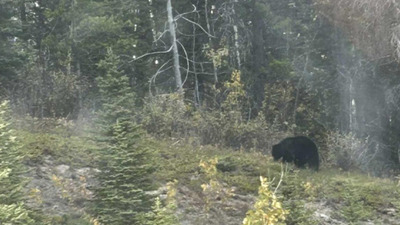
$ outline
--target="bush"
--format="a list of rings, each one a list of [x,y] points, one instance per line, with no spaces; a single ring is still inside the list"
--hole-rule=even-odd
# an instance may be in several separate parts
[[[259,195],[258,199],[254,205],[254,209],[247,212],[246,217],[243,222],[244,225],[264,225],[285,224],[286,216],[290,212],[282,207],[282,204],[277,197],[274,192],[270,191],[269,184],[266,178],[260,177],[261,184],[258,191]]]
[[[367,140],[358,139],[354,135],[350,133],[346,134],[341,134],[338,132],[330,132],[327,136],[327,150],[329,151],[323,153],[324,157],[326,160],[325,164],[328,166],[338,167],[346,171],[353,169],[362,169],[363,164],[367,163],[368,159],[367,150]]]

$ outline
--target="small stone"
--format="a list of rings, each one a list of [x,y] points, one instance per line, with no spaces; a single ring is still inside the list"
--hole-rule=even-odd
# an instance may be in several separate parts
[[[57,172],[61,175],[64,175],[70,168],[70,166],[66,165],[60,165],[55,168]]]

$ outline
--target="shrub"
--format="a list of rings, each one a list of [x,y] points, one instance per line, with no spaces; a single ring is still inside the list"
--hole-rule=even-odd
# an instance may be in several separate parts
[[[327,136],[327,148],[328,152],[322,152],[326,159],[326,165],[338,167],[344,170],[355,169],[361,169],[363,164],[367,163],[368,159],[368,155],[367,140],[363,140],[355,137],[356,136],[350,133],[346,134],[342,134],[338,132],[330,132]]]
[[[243,222],[244,225],[264,225],[285,224],[286,215],[290,213],[282,207],[282,203],[278,199],[274,192],[271,191],[269,187],[269,183],[267,182],[267,178],[260,177],[261,184],[258,191],[259,195],[258,199],[254,205],[254,209],[247,212],[246,217]]]

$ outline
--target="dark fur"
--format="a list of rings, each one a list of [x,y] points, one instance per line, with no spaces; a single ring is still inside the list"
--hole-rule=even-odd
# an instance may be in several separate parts
[[[304,168],[306,163],[310,169],[319,170],[319,156],[317,147],[313,141],[306,137],[302,136],[298,136],[296,137],[292,137],[286,138],[276,145],[273,146],[272,151],[272,155],[274,160],[278,160],[282,158],[282,162],[294,162],[295,165],[300,168]]]

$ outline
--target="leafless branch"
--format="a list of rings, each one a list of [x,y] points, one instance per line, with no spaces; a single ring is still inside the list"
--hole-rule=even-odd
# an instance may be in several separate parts
[[[184,51],[187,64],[187,69],[186,76],[182,84],[182,87],[186,81],[188,77],[189,71],[188,73],[189,69],[189,61],[187,52],[185,48],[181,42],[177,40],[178,44],[181,46]]]
[[[280,179],[277,186],[274,191],[273,194],[274,192],[274,196],[275,195],[277,191],[280,186],[282,181],[283,181],[284,172],[283,167],[283,163],[281,163],[281,174]]]
[[[155,81],[158,75],[172,68],[172,66],[169,67],[163,70],[161,69],[165,66],[170,62],[171,62],[172,59],[169,60],[162,65],[157,71],[149,80],[149,92],[151,97],[152,95],[151,88],[151,84],[154,83],[155,83]]]
[[[216,38],[216,37],[207,32],[201,25],[191,20],[186,18],[187,17],[180,17],[187,21],[197,26],[205,33],[210,37]]]
[[[188,14],[199,12],[197,10],[197,8],[193,3],[192,5],[194,9],[193,10],[189,12],[181,13],[178,12],[178,14],[174,19],[174,21],[176,21],[185,15],[189,15]]]
[[[168,50],[164,51],[153,52],[144,54],[145,55],[142,55],[135,59],[130,61],[131,62],[137,61],[138,60],[144,57],[151,55],[159,54],[163,54],[167,53],[171,51],[173,46],[171,46]]]

